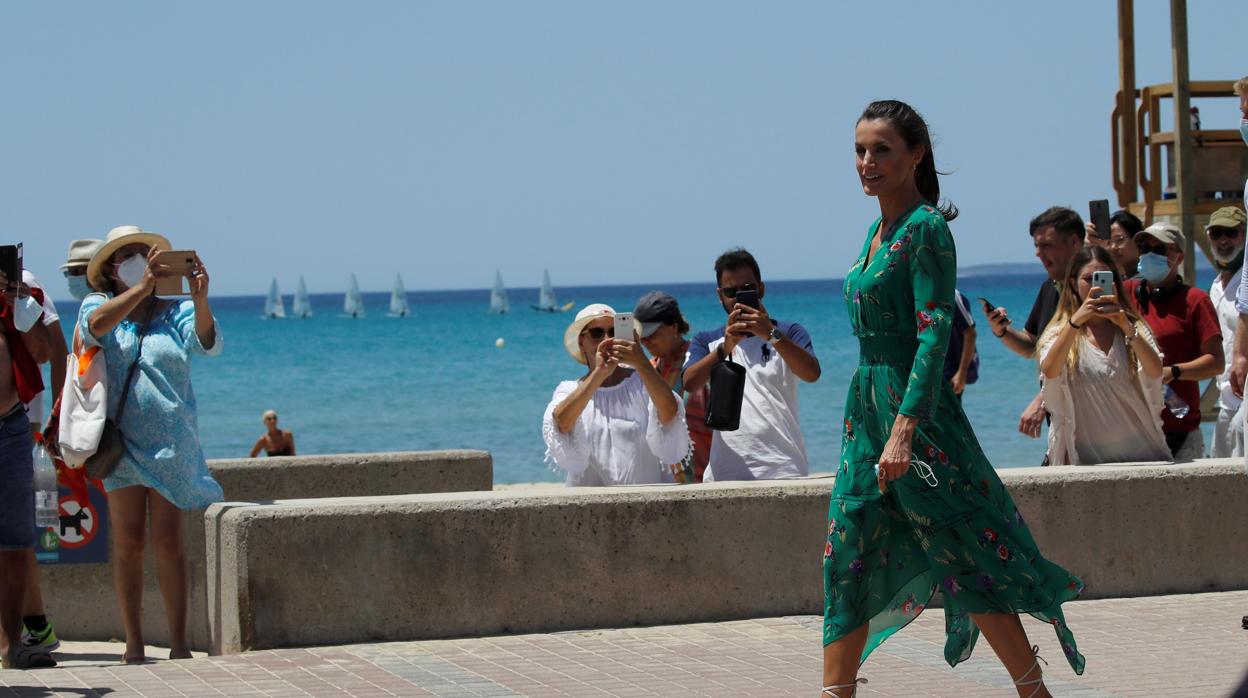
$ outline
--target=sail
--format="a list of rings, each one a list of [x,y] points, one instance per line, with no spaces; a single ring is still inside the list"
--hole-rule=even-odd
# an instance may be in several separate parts
[[[490,308],[490,312],[500,314],[510,313],[510,306],[506,290],[501,276],[501,272],[496,271],[496,275],[494,287],[491,293]]]
[[[553,311],[557,309],[557,302],[548,271],[544,269],[543,278],[543,282],[540,290],[538,303],[536,307],[541,310]]]
[[[285,318],[285,312],[284,303],[280,294],[277,280],[274,278],[271,283],[268,295],[266,299],[264,311],[265,317],[272,318]]]
[[[390,316],[403,317],[410,315],[410,307],[405,288],[400,275],[396,274],[395,282],[390,300],[389,312]]]
[[[360,317],[364,316],[364,305],[362,297],[355,275],[351,274],[349,280],[349,287],[345,298],[343,307],[344,313],[352,317]]]
[[[305,282],[302,276],[299,279],[297,290],[292,305],[292,313],[295,317],[304,318],[312,317],[312,308]]]

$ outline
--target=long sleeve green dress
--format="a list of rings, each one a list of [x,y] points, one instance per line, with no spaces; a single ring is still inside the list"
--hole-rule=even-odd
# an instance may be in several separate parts
[[[860,360],[847,397],[840,463],[831,500],[824,563],[825,610],[824,644],[831,643],[869,622],[869,636],[861,660],[921,612],[937,589],[942,590],[946,623],[945,659],[953,666],[971,656],[979,632],[968,613],[1028,613],[1051,624],[1074,671],[1081,674],[1085,664],[1062,614],[1061,604],[1078,596],[1083,587],[1081,580],[1041,556],[1020,512],[985,456],[962,409],[942,371],[955,309],[956,252],[946,221],[936,209],[923,202],[889,228],[875,254],[866,260],[879,219],[871,227],[859,258],[847,273],[844,291],[854,334],[860,342]],[[899,412],[920,419],[913,443],[914,458],[931,466],[935,487],[914,467],[880,494],[875,468]]]

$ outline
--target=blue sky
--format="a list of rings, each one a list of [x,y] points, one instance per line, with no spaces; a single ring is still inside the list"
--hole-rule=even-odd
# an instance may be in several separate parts
[[[1044,3],[418,2],[6,3],[0,6],[0,56],[6,69],[0,209],[6,239],[26,243],[27,264],[62,298],[58,268],[71,238],[102,237],[112,225],[135,224],[167,234],[179,248],[200,249],[218,294],[262,294],[275,275],[288,293],[301,273],[313,292],[340,291],[352,271],[366,290],[385,290],[399,271],[410,289],[485,288],[498,268],[511,286],[534,286],[547,267],[558,285],[708,280],[715,255],[741,244],[756,252],[767,278],[839,277],[851,262],[877,209],[857,186],[851,136],[856,115],[873,98],[900,98],[922,110],[937,136],[937,164],[953,173],[941,185],[964,213],[954,225],[962,264],[1031,260],[1027,219],[1052,203],[1085,208],[1088,198],[1111,197],[1108,122],[1117,76],[1115,3],[1058,0]],[[1193,79],[1234,79],[1243,74],[1241,9],[1235,2],[1189,2]],[[1138,81],[1141,86],[1170,80],[1168,2],[1136,2]],[[1203,104],[1205,127],[1233,128],[1239,117],[1231,100]]]

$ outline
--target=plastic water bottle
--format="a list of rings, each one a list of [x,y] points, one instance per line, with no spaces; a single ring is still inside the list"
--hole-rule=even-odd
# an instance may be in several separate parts
[[[33,453],[34,469],[35,525],[40,528],[52,527],[59,524],[59,498],[56,469],[52,459],[43,444],[42,435],[37,435]]]
[[[1189,404],[1180,397],[1177,394],[1170,385],[1166,385],[1164,401],[1166,407],[1176,418],[1181,419],[1185,418],[1188,414],[1190,410]]]

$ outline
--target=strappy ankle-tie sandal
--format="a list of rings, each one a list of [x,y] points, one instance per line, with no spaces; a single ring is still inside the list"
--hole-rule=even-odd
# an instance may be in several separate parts
[[[853,698],[856,694],[857,685],[869,683],[866,678],[860,678],[851,683],[836,684],[823,687],[821,693],[834,698]],[[842,695],[840,689],[849,689],[849,693]]]
[[[1033,679],[1026,678],[1039,668],[1041,661],[1047,666],[1048,662],[1039,656],[1039,646],[1033,646],[1032,649],[1034,660],[1032,666],[1018,679],[1012,682],[1017,687],[1026,687],[1030,686],[1034,687],[1032,693],[1029,694],[1027,698],[1033,698],[1044,688],[1043,673]]]

